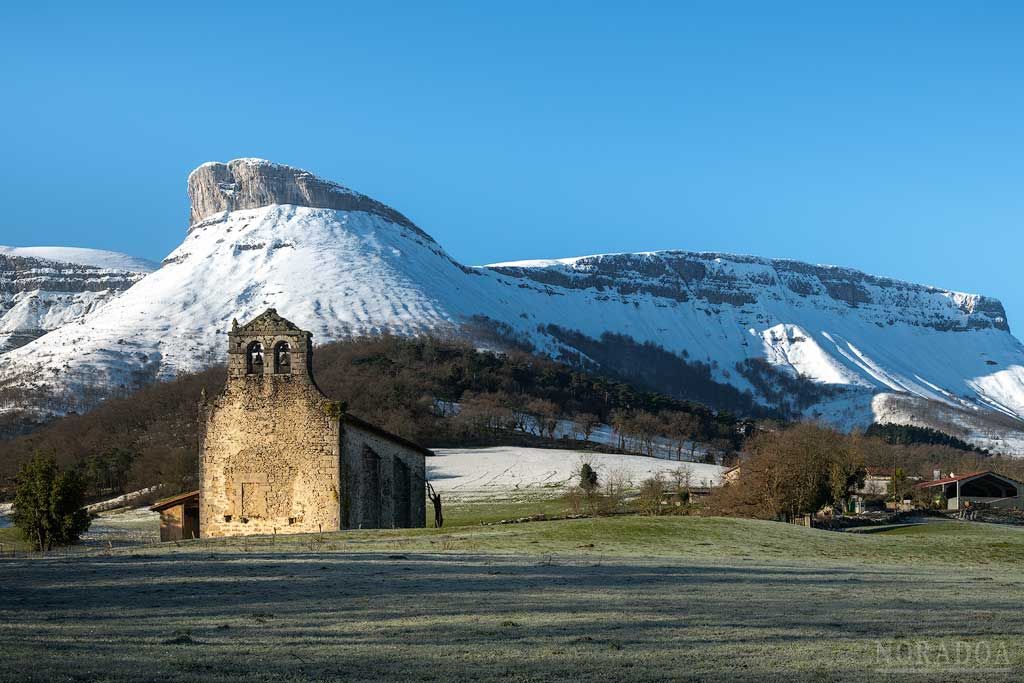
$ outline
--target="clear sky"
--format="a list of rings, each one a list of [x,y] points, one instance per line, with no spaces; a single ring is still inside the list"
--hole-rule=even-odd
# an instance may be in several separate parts
[[[932,2],[785,3],[411,2],[4,3],[0,10],[0,199],[0,244],[52,244],[109,248],[159,260],[182,240],[187,223],[186,175],[200,162],[254,155],[302,167],[378,198],[405,213],[464,263],[673,248],[735,252],[844,265],[883,275],[1002,298],[1018,338],[1024,329],[1021,269],[1024,237],[1024,3]]]

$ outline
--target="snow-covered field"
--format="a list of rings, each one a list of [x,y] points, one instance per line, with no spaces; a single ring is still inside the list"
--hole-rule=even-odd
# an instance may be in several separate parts
[[[427,460],[427,477],[436,489],[456,499],[477,500],[488,497],[503,498],[510,495],[527,493],[532,494],[560,495],[575,479],[583,462],[589,462],[597,472],[600,480],[611,475],[624,476],[636,486],[656,473],[671,474],[683,468],[690,470],[692,486],[716,485],[725,468],[720,466],[667,460],[642,456],[596,453],[580,451],[511,447],[494,447],[481,449],[436,449],[436,456]]]
[[[124,494],[107,500],[102,501],[86,506],[87,510],[92,513],[100,513],[108,510],[112,510],[130,505],[134,501],[158,490],[159,486],[153,486]]]

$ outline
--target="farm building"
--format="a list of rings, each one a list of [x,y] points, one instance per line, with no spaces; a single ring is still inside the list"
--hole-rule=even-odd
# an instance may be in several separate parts
[[[149,509],[160,514],[160,541],[174,541],[195,538],[199,538],[200,533],[199,514],[199,491],[192,491],[158,501]]]
[[[1021,508],[1023,501],[1021,491],[1022,484],[1008,477],[989,471],[981,471],[958,476],[951,474],[947,477],[917,484],[915,488],[927,490],[935,495],[946,499],[948,510],[961,510],[968,500],[973,504],[986,504],[993,507],[1008,508]]]
[[[325,532],[348,528],[422,527],[425,522],[425,457],[433,454],[424,448],[346,413],[342,405],[325,397],[315,383],[312,370],[312,336],[269,309],[244,326],[234,322],[229,334],[228,377],[222,395],[202,403],[206,418],[200,447],[200,490],[161,501],[150,508],[161,513],[161,540],[280,533]]]
[[[864,484],[857,489],[856,494],[864,496],[881,496],[889,494],[892,480],[893,472],[892,468],[868,467],[867,468]]]
[[[738,482],[741,475],[741,465],[736,465],[723,471],[721,477],[722,484],[728,484]]]

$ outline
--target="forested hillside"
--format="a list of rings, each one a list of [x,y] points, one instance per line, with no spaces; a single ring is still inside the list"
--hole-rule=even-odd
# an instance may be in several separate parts
[[[988,453],[983,449],[981,449],[958,438],[931,428],[889,423],[884,424],[874,423],[864,432],[868,436],[877,437],[890,444],[907,445],[919,444],[932,445],[943,445],[955,449],[966,451],[975,451],[981,453]]]
[[[586,441],[600,423],[613,425],[621,450],[653,454],[655,442],[668,447],[674,457],[700,457],[688,448],[698,441],[719,458],[732,462],[749,434],[779,429],[779,422],[742,420],[729,413],[637,388],[628,382],[589,372],[520,350],[499,354],[478,350],[464,341],[381,336],[344,341],[317,347],[314,358],[316,380],[326,396],[344,402],[351,413],[427,446],[489,446],[501,443],[555,444],[555,437]],[[194,486],[199,445],[200,397],[221,392],[226,370],[219,366],[169,382],[152,385],[126,397],[110,399],[88,414],[66,416],[27,435],[0,442],[0,500],[9,496],[17,466],[35,452],[53,453],[62,465],[80,467],[96,497],[161,483],[176,491]],[[858,447],[867,465],[890,466],[896,459],[908,473],[928,477],[935,468],[947,472],[994,468],[1011,475],[1024,476],[1024,461],[992,457],[977,451],[965,451],[958,440],[937,432],[876,427]],[[713,386],[702,382],[698,371],[695,389],[704,392]],[[642,358],[656,358],[660,350],[648,348]],[[649,375],[638,372],[634,376],[642,381]]]
[[[343,341],[318,347],[314,354],[315,378],[326,396],[344,402],[351,413],[428,446],[483,446],[510,439],[539,441],[552,438],[558,421],[572,421],[583,440],[598,423],[611,423],[640,448],[657,436],[682,444],[694,440],[713,443],[722,452],[740,447],[742,424],[730,414],[635,388],[628,383],[583,371],[519,350],[501,354],[480,351],[461,341],[385,336]],[[54,453],[63,465],[81,465],[100,489],[138,488],[160,482],[178,488],[189,486],[196,470],[201,392],[212,396],[223,389],[225,368],[215,367],[200,373],[184,375],[173,381],[149,386],[127,397],[108,400],[88,414],[66,416],[26,436],[1,442],[0,477],[8,490],[18,465],[36,451]]]

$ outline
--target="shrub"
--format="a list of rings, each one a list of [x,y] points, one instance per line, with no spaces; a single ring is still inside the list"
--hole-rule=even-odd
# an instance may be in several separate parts
[[[659,473],[643,481],[640,487],[638,499],[641,508],[645,513],[655,515],[661,513],[666,491],[666,483],[663,477]]]
[[[579,486],[584,493],[589,496],[595,493],[599,485],[598,475],[589,463],[585,462],[581,465],[579,476],[580,480]]]

